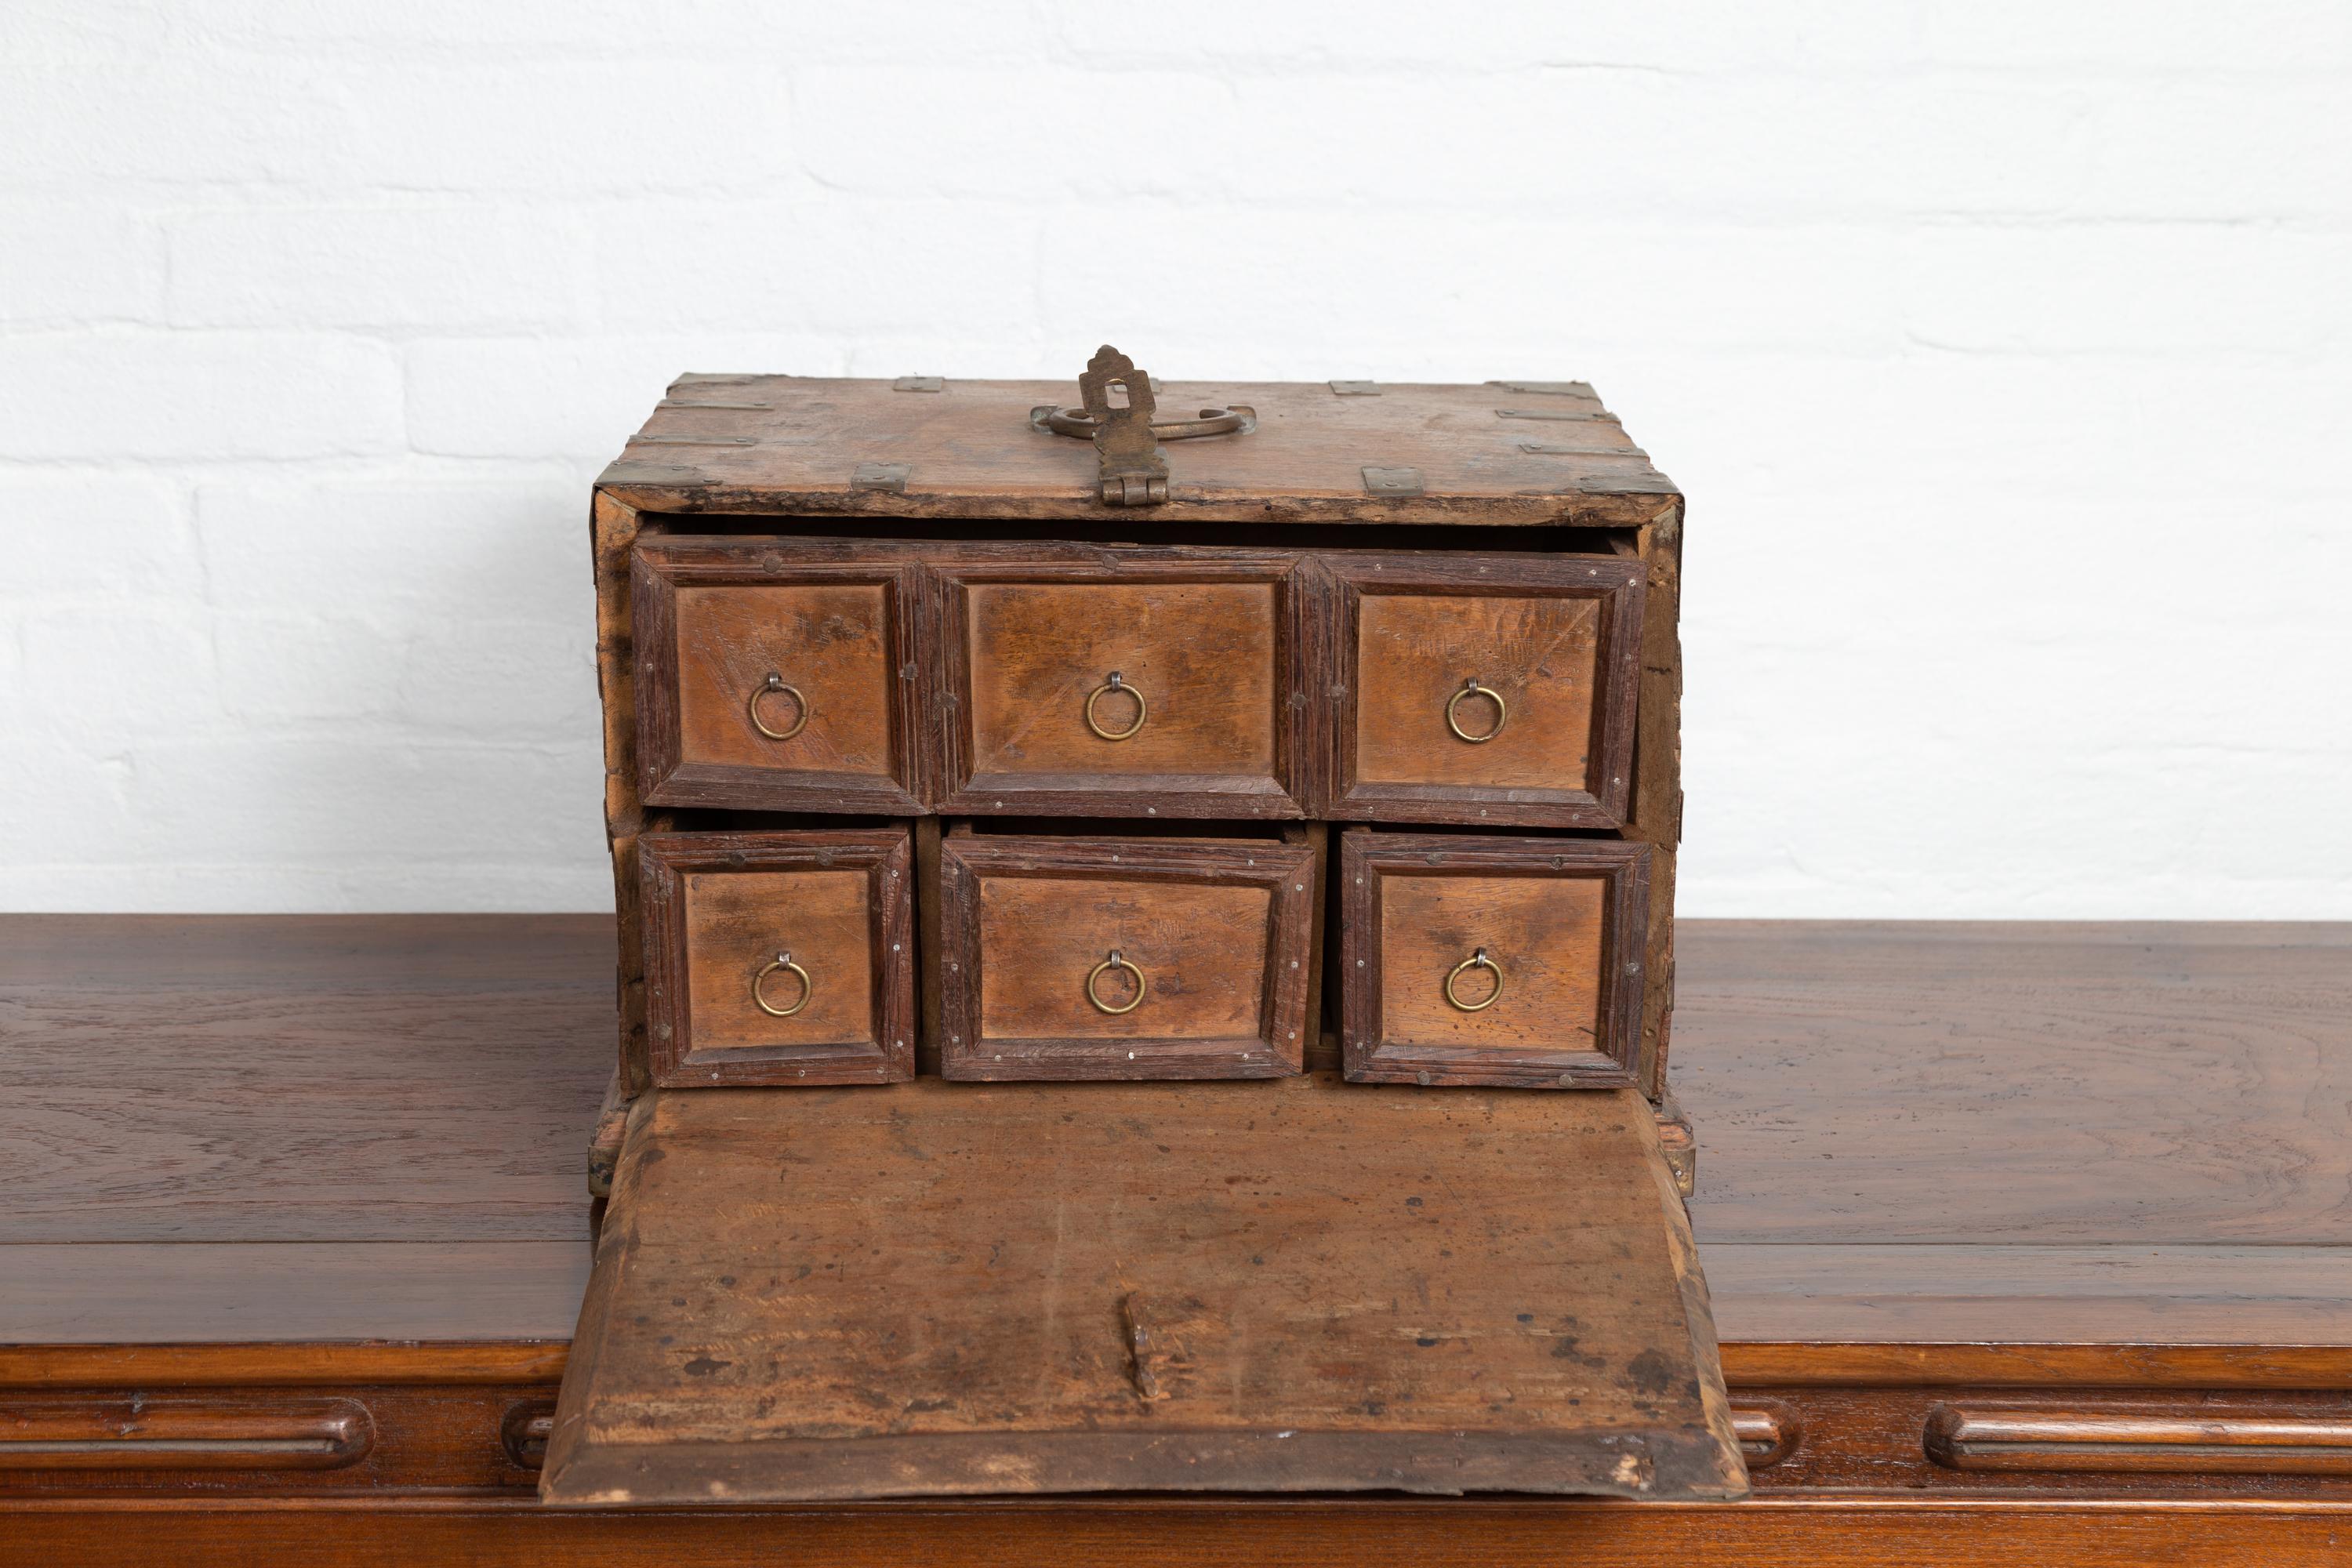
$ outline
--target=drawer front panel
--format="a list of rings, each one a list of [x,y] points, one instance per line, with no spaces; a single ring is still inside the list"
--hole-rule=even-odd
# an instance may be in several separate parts
[[[812,1085],[898,1081],[913,1076],[915,1010],[911,848],[904,828],[877,831],[647,834],[638,843],[646,923],[648,1021],[655,1080],[665,1087],[777,1084]]]
[[[1193,1040],[1256,1036],[1273,894],[1265,887],[1209,885],[1142,887],[1122,882],[982,878],[979,884],[982,971],[980,1040],[1055,1037],[1122,1041],[1153,1037]],[[1097,973],[1114,952],[1121,961]]]
[[[1590,827],[1622,825],[1629,800],[1642,586],[1639,563],[1612,558],[1400,555],[1330,556],[1332,645],[1341,667],[1325,687],[1337,694],[1329,742],[1329,814],[1349,819]]]
[[[919,702],[911,624],[918,570],[902,560],[858,560],[853,548],[811,542],[675,540],[639,546],[633,580],[639,699],[638,736],[641,786],[649,805],[902,813],[919,812]]]
[[[1354,1080],[1522,1087],[1612,1087],[1631,1082],[1638,1043],[1642,945],[1646,921],[1647,846],[1615,841],[1417,836],[1354,829],[1343,837],[1343,1048],[1348,1076]]]
[[[856,870],[697,871],[682,877],[688,990],[695,1048],[872,1046],[873,966],[868,939],[867,877]],[[771,966],[780,953],[789,953],[799,970]]]
[[[890,778],[890,660],[887,595],[878,583],[761,587],[690,587],[678,590],[677,611],[677,697],[683,763],[737,766],[785,773],[828,772],[883,780]]]
[[[961,1079],[1123,1079],[1278,1076],[1300,1070],[1316,976],[1312,942],[1318,854],[1301,828],[1298,841],[1069,839],[951,835],[940,846],[942,1075]]]
[[[1292,565],[1286,559],[1196,556],[1130,560],[1091,552],[1085,560],[940,567],[944,670],[944,811],[979,815],[1040,814],[1256,817],[1300,816],[1296,616]]]
[[[1600,955],[1603,935],[1603,884],[1598,879],[1465,876],[1400,877],[1384,881],[1380,902],[1380,1002],[1385,1039],[1400,1046],[1540,1050],[1600,1039]],[[1455,976],[1462,960],[1486,951],[1494,967],[1477,964]],[[1459,1004],[1448,1000],[1447,979]]]

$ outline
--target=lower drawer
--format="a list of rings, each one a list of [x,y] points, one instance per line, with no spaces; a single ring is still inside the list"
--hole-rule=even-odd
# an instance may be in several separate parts
[[[1298,1073],[1316,1010],[1315,922],[1321,828],[1300,826],[1274,839],[1033,837],[951,831],[942,841],[938,892],[941,1074],[948,1079],[1005,1079],[1253,1078]]]
[[[1644,845],[1612,840],[1402,834],[1353,828],[1342,836],[1342,1045],[1346,1076],[1354,1081],[1526,1087],[1603,1088],[1633,1083],[1639,1038],[1649,851]]]
[[[898,1082],[914,1076],[916,1022],[911,848],[905,827],[877,830],[646,834],[639,843],[650,1058],[655,1083],[665,1087]]]

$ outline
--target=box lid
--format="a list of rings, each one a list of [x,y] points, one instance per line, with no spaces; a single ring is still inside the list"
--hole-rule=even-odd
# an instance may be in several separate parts
[[[1026,520],[1118,515],[1191,521],[1445,522],[1637,527],[1673,514],[1680,497],[1584,382],[1497,381],[1476,384],[1156,382],[1156,422],[1173,426],[1205,411],[1235,411],[1241,428],[1160,442],[1167,469],[1164,501],[1120,510],[1104,503],[1094,442],[1055,432],[1045,414],[1059,407],[1082,416],[1076,382],[845,379],[700,374],[680,376],[599,485],[642,510]]]
[[[963,1085],[926,1079],[875,1089],[654,1092],[634,1109],[541,1479],[542,1497],[561,1505],[676,1504],[1116,1489],[1508,1491],[1713,1500],[1744,1493],[1704,1285],[1648,1105],[1633,1090],[1562,1094],[1370,1089],[1314,1074],[1268,1082]]]

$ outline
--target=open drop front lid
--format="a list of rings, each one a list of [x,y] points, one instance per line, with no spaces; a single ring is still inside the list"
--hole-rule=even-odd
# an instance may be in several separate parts
[[[1371,1090],[1310,1074],[1265,1082],[977,1085],[934,1080],[831,1090],[652,1092],[633,1109],[541,1485],[551,1503],[610,1506],[1123,1490],[1538,1492],[1687,1500],[1744,1494],[1705,1288],[1649,1107],[1635,1092]]]

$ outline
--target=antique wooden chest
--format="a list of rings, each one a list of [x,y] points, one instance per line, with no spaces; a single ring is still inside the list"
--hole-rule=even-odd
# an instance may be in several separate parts
[[[551,1500],[673,1502],[1116,1488],[1500,1489],[1721,1498],[1745,1487],[1685,1215],[1692,1143],[1667,1095],[1678,775],[1680,498],[1583,383],[1160,384],[1106,347],[1066,396],[1051,384],[684,375],[595,488],[593,529],[610,832],[620,918],[620,1063],[591,1168],[611,1205],[542,1486]]]

